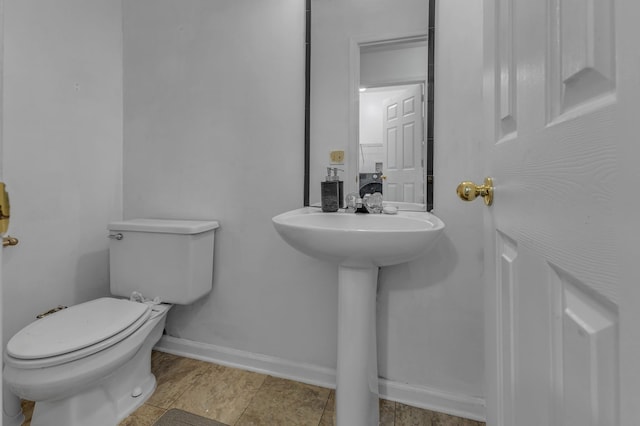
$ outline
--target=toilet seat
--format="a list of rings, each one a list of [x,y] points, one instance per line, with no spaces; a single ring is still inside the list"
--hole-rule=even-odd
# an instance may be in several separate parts
[[[125,300],[105,297],[76,305],[35,321],[18,332],[7,344],[6,362],[20,368],[40,368],[52,366],[76,360],[90,355],[107,348],[121,341],[130,335],[146,322],[151,314],[150,305]]]

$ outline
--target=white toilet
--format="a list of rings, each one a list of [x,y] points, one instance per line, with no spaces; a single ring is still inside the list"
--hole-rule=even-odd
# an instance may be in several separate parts
[[[146,401],[155,389],[156,381],[150,370],[151,351],[162,335],[170,304],[189,304],[210,292],[212,285],[214,234],[218,221],[201,221],[136,219],[110,223],[110,285],[112,294],[126,299],[100,298],[61,310],[31,323],[10,339],[5,352],[4,381],[10,391],[22,398],[36,402],[31,424],[35,426],[114,426]],[[133,292],[139,292],[147,299],[159,299],[162,303],[129,301]]]

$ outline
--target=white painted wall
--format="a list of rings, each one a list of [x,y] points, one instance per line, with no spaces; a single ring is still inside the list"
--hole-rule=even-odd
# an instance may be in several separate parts
[[[426,275],[434,274],[442,276],[433,288],[434,296],[429,302],[437,305],[428,320],[434,324],[433,333],[442,345],[429,357],[428,369],[440,371],[434,374],[433,383],[443,382],[443,387],[451,386],[469,395],[483,395],[484,356],[483,246],[481,230],[485,206],[482,202],[464,203],[457,196],[455,189],[462,180],[482,181],[484,161],[482,146],[483,129],[482,112],[482,2],[466,0],[445,0],[436,3],[436,42],[434,142],[434,211],[446,224],[446,238],[449,243],[448,250],[441,246],[447,260],[437,266],[434,271],[425,270]]]
[[[335,366],[337,293],[335,268],[297,253],[278,238],[269,219],[276,214],[302,205],[303,107],[303,2],[296,0],[235,1],[139,0],[125,2],[125,79],[124,216],[216,218],[223,224],[216,237],[214,289],[210,296],[189,307],[176,307],[169,318],[169,332],[179,337],[323,367]],[[21,239],[19,246],[4,251],[4,334],[8,337],[40,311],[58,304],[72,304],[108,293],[106,223],[121,216],[122,126],[122,50],[120,3],[108,0],[40,2],[32,0],[5,1],[3,172],[12,196],[12,234]],[[482,395],[482,254],[478,231],[482,205],[463,205],[455,198],[454,187],[462,178],[479,178],[480,124],[480,5],[465,0],[448,0],[438,4],[435,212],[448,224],[443,243],[425,259],[382,271],[378,308],[380,373],[393,381],[467,396]],[[323,86],[331,97],[313,99],[316,110],[329,101],[339,107],[332,133],[314,119],[314,158],[346,143],[347,132],[344,99],[348,54],[340,24],[354,17],[345,10],[328,45],[316,42],[315,51],[338,48],[343,58],[322,64],[314,76],[325,75],[336,84]],[[368,0],[366,7],[354,0],[353,6],[374,14],[380,5]],[[347,2],[326,2],[334,7]],[[325,2],[315,1],[318,10]]]
[[[455,188],[461,180],[482,178],[481,136],[482,20],[481,3],[465,0],[438,1],[436,6],[435,145],[435,213],[446,223],[445,237],[436,249],[424,258],[410,263],[381,270],[378,299],[379,374],[394,381],[450,392],[457,395],[483,396],[483,355],[482,234],[482,208],[480,203],[466,205],[457,199]],[[406,0],[393,3],[403,12],[388,10],[388,2],[368,0],[365,8],[361,0],[335,2],[312,1],[312,132],[311,202],[319,200],[319,185],[330,149],[348,149],[349,85],[349,39],[415,31],[427,26],[427,2]]]
[[[217,235],[213,294],[192,306],[174,308],[168,322],[168,332],[174,336],[208,344],[329,368],[335,367],[337,280],[335,267],[300,255],[281,241],[269,221],[274,214],[300,206],[302,199],[302,117],[303,83],[302,6],[291,1],[275,0],[258,4],[243,1],[231,3],[181,2],[147,0],[125,3],[125,216],[215,218],[223,224]],[[468,111],[467,119],[438,125],[437,163],[436,210],[448,225],[446,237],[438,249],[424,259],[382,271],[378,320],[381,375],[393,381],[469,396],[482,396],[483,357],[481,280],[482,258],[480,235],[475,232],[481,216],[455,198],[454,183],[472,172],[473,163],[456,156],[473,152],[481,122],[472,116],[474,105],[480,108],[480,45],[473,31],[480,24],[472,6],[465,7],[466,15],[453,14],[456,8],[442,5],[438,15],[456,28],[470,28],[466,36],[444,30],[438,46],[447,45],[439,74],[442,81],[437,94],[442,116]],[[331,40],[314,41],[312,52],[337,51],[344,53],[339,59],[315,62],[313,70],[314,160],[334,146],[346,148],[346,94],[348,59],[348,40],[338,25]],[[448,56],[457,50],[466,52],[459,72],[450,73]],[[316,114],[331,103],[335,120],[329,124]],[[321,2],[314,2],[314,13],[320,13]],[[332,96],[318,97],[319,91],[325,91]],[[338,16],[354,18],[345,11]]]
[[[176,307],[170,312],[167,329],[170,334],[187,339],[322,366],[334,366],[336,348],[337,270],[296,252],[277,236],[270,217],[303,204],[304,85],[304,2],[297,0],[239,0],[217,1],[181,0],[139,0],[124,2],[125,155],[124,171],[125,217],[147,216],[219,219],[221,226],[216,235],[214,281],[212,294],[191,306]]]
[[[36,314],[60,304],[69,305],[108,294],[108,251],[106,225],[110,220],[120,219],[122,210],[122,31],[120,2],[109,0],[60,0],[53,2],[30,0],[4,0],[4,21],[3,138],[2,169],[11,199],[11,234],[20,240],[20,245],[4,250],[3,289],[4,341],[34,319]]]
[[[124,3],[125,28],[124,55],[125,114],[124,213],[127,218],[142,216],[220,219],[216,241],[213,293],[193,305],[171,310],[167,330],[170,335],[208,345],[270,356],[311,366],[335,368],[336,343],[337,274],[334,266],[301,255],[281,241],[271,225],[271,216],[302,205],[303,141],[303,2],[288,0],[213,2],[162,0],[142,0]],[[381,271],[378,310],[380,375],[394,382],[463,396],[482,396],[483,369],[482,252],[479,205],[464,205],[455,198],[455,182],[472,175],[477,167],[469,157],[477,153],[480,121],[473,108],[480,108],[480,81],[479,6],[442,3],[439,8],[439,16],[438,117],[445,122],[436,126],[436,211],[448,225],[442,244],[426,258]],[[333,147],[346,149],[348,41],[341,21],[355,18],[353,10],[342,10],[331,40],[313,41],[316,54],[333,50],[343,52],[341,57],[324,63],[314,56],[313,127],[313,161]],[[330,124],[319,113],[331,104]],[[425,18],[409,26],[426,25],[426,6],[420,6]],[[313,2],[314,13],[320,13],[325,2]],[[321,181],[323,173],[313,173],[312,184]],[[343,8],[349,2],[326,2]]]
[[[369,87],[370,85],[391,84],[421,81],[425,81],[427,77],[427,70],[426,66],[428,62],[426,41],[410,43],[396,44],[388,46],[371,46],[360,51],[360,82],[361,86]],[[424,15],[418,15],[421,21],[425,19]]]

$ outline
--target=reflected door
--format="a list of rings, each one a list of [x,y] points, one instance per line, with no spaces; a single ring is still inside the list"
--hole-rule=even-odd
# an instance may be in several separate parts
[[[423,171],[423,110],[423,85],[418,84],[408,86],[399,94],[383,102],[383,148],[386,154],[386,162],[384,166],[385,179],[383,185],[384,200],[419,203],[425,203],[424,196],[425,177]]]

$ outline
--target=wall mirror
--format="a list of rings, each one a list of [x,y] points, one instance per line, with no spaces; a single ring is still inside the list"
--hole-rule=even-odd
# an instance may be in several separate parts
[[[310,4],[310,61],[307,65],[310,90],[308,146],[308,179],[305,203],[319,202],[319,183],[326,174],[326,167],[336,167],[342,171],[346,192],[370,193],[381,192],[385,201],[407,210],[431,210],[433,206],[433,37],[434,33],[433,16],[435,0],[399,0],[392,5],[382,0],[344,0],[340,2],[312,0]],[[335,150],[345,150],[344,163],[332,164],[328,153]]]

